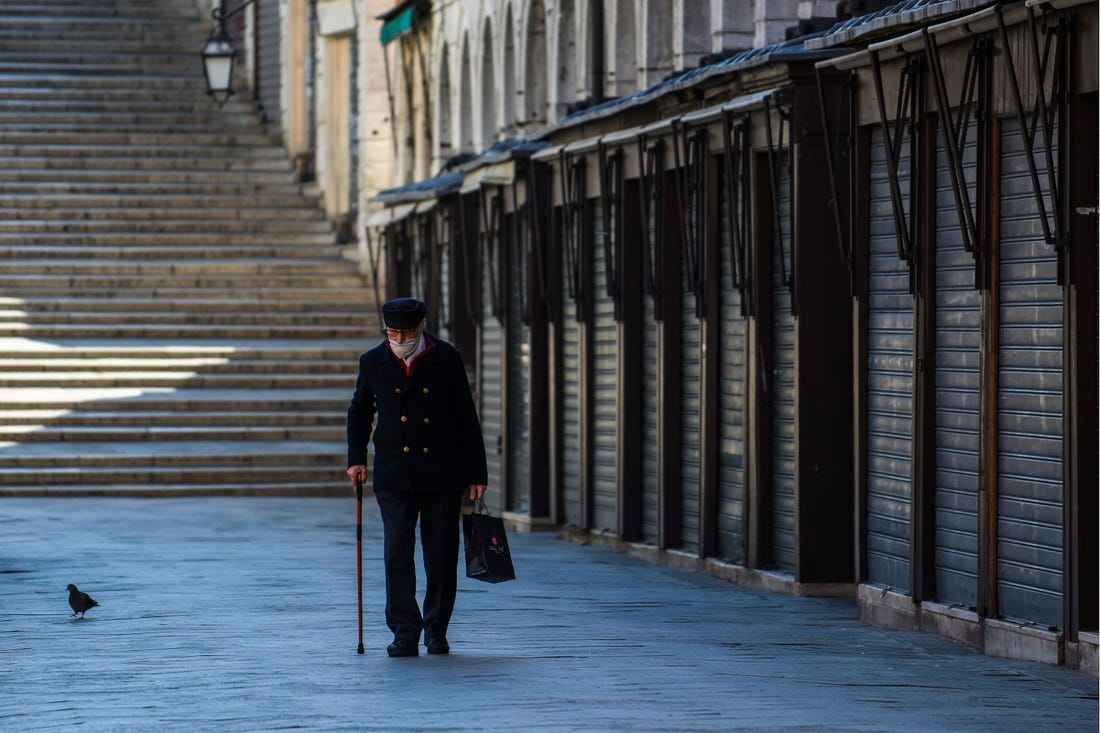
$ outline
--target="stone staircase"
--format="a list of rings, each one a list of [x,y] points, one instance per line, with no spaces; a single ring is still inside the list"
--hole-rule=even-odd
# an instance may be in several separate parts
[[[344,258],[316,198],[296,181],[287,154],[264,128],[243,93],[220,109],[207,97],[198,53],[210,25],[189,0],[14,0],[0,4],[0,495],[311,495],[346,494],[344,418],[354,383],[357,357],[377,336],[377,310],[356,264]]]

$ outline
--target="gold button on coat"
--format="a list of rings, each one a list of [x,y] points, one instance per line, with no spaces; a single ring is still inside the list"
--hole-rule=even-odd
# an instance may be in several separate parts
[[[428,454],[429,452],[429,448],[425,447],[421,450],[424,454]]]
[[[408,446],[404,446],[403,448],[403,452],[405,453],[409,453],[410,451],[410,447]]]
[[[423,394],[428,394],[429,392],[429,388],[425,387],[422,390]]]
[[[402,390],[399,387],[394,389],[396,394],[401,394]]]
[[[424,424],[428,424],[430,423],[430,419],[428,418],[424,418],[423,421]]]
[[[400,417],[400,421],[403,422],[407,422],[407,416],[404,416],[404,415]]]

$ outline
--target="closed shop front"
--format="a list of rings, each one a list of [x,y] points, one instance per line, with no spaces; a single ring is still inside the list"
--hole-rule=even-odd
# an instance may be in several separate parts
[[[723,163],[734,169],[727,172],[724,167],[718,179],[720,212],[719,220],[720,301],[719,310],[721,326],[720,401],[718,456],[717,556],[729,562],[744,563],[747,460],[748,454],[747,435],[747,321],[741,287],[744,275],[750,263],[745,260],[743,243],[736,240],[747,231],[747,209],[743,206],[748,195],[747,161],[731,157]]]
[[[508,260],[508,275],[505,293],[508,314],[505,365],[508,376],[507,405],[507,420],[508,438],[506,442],[507,459],[506,510],[522,515],[530,512],[532,462],[531,443],[531,359],[530,296],[529,269],[531,265],[530,251],[529,204],[522,204],[513,214],[512,237]]]
[[[770,492],[771,564],[778,569],[793,573],[795,567],[796,463],[796,400],[795,396],[796,366],[795,324],[791,293],[791,280],[794,276],[792,257],[792,224],[790,187],[789,152],[784,151],[776,157],[773,173],[776,178],[777,205],[773,220],[779,231],[773,231],[771,252],[770,324],[771,366],[769,377],[770,409]]]
[[[1063,562],[1063,368],[1064,315],[1062,287],[1058,283],[1058,261],[1054,249],[1046,243],[1025,154],[1021,129],[1017,121],[1006,117],[1001,126],[1000,223],[997,401],[997,600],[1002,616],[1059,627],[1062,618]],[[1042,157],[1037,155],[1042,193],[1049,207],[1051,199]]]
[[[479,317],[477,359],[478,389],[478,408],[486,449],[489,485],[498,488],[487,497],[487,505],[495,514],[503,510],[505,483],[503,453],[504,427],[504,326],[505,314],[502,301],[504,296],[501,279],[505,264],[507,229],[504,216],[504,191],[497,187],[484,187],[480,193],[481,229],[479,259],[481,307]]]
[[[1067,154],[1066,122],[1096,130],[1095,64],[1071,58],[1073,48],[1095,47],[1096,7],[1065,0],[998,5],[869,45],[868,49],[818,66],[856,70],[861,124],[870,129],[865,164],[856,167],[865,200],[854,209],[866,218],[865,289],[858,294],[865,314],[857,338],[865,349],[864,430],[856,436],[865,461],[856,487],[863,487],[860,613],[881,622],[937,630],[996,653],[1062,663],[1074,650],[1081,631],[1096,628],[1096,592],[1096,526],[1077,521],[1075,507],[1095,508],[1095,419],[1097,362],[1094,331],[1085,342],[1073,336],[1073,322],[1095,324],[1095,135]],[[898,155],[893,167],[883,128],[895,134]],[[1090,282],[1088,296],[1077,288]]]
[[[906,591],[910,586],[910,518],[912,495],[914,300],[910,292],[909,266],[900,258],[888,179],[886,147],[881,130],[873,130],[870,151],[870,176],[867,305],[867,345],[866,484],[866,578],[869,583]],[[910,146],[902,144],[899,172],[908,171]],[[909,200],[908,176],[899,176],[902,200]]]
[[[618,371],[619,344],[614,301],[609,292],[609,279],[612,275],[608,268],[607,248],[611,222],[606,213],[602,197],[591,199],[592,219],[592,246],[589,252],[593,276],[592,291],[593,309],[591,333],[592,379],[591,463],[592,529],[601,532],[619,533],[617,496],[619,441],[617,431],[617,417],[621,406],[618,399],[619,376]]]
[[[976,282],[976,256],[966,249],[953,198],[953,186],[941,128],[936,159],[935,326],[935,599],[943,603],[973,609],[977,607],[980,442],[981,428],[980,416],[981,298]],[[961,160],[965,184],[977,193],[977,126],[971,124]]]

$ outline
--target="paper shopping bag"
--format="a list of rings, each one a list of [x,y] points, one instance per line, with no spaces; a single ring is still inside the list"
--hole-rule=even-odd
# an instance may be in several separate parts
[[[502,519],[488,514],[483,502],[479,502],[474,513],[463,515],[463,527],[467,577],[481,581],[492,583],[497,583],[515,579],[515,574],[504,526]]]

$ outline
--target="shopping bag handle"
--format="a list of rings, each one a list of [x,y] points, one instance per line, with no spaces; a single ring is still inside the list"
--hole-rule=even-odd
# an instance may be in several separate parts
[[[474,508],[474,513],[485,515],[491,515],[487,508],[482,498],[477,498]]]

